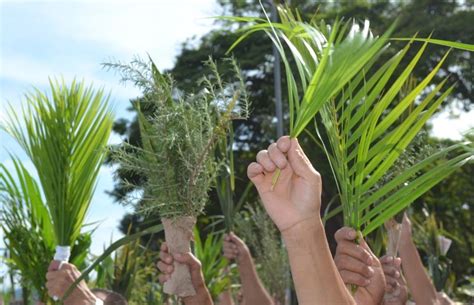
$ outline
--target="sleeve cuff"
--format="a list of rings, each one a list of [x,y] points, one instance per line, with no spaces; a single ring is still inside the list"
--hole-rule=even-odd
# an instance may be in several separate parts
[[[96,297],[95,305],[104,305],[104,302],[100,299]]]

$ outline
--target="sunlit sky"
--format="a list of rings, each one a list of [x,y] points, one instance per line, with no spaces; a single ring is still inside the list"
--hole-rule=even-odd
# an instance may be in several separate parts
[[[131,114],[126,111],[129,99],[137,96],[140,92],[130,85],[125,86],[119,83],[118,75],[103,70],[100,64],[111,59],[128,62],[136,55],[146,56],[148,52],[162,69],[172,67],[182,42],[193,37],[199,37],[210,30],[213,22],[208,17],[219,15],[221,10],[214,0],[190,0],[122,1],[118,0],[102,1],[65,1],[12,1],[0,0],[0,120],[8,101],[17,106],[23,101],[22,95],[34,86],[43,90],[47,89],[48,77],[64,77],[67,82],[76,77],[106,88],[111,94],[116,116],[131,118]],[[113,172],[112,168],[102,167],[98,185],[87,220],[91,222],[98,222],[99,226],[93,236],[92,253],[100,254],[104,246],[121,236],[117,228],[118,223],[127,209],[116,203],[104,192],[113,188]],[[447,111],[437,116],[433,121],[433,132],[436,137],[460,139],[462,131],[474,126],[474,112],[464,113],[453,119]],[[12,164],[9,160],[8,152],[18,155],[30,170],[34,170],[32,165],[10,137],[0,131],[0,162],[11,168]],[[110,141],[116,143],[121,140],[115,135]]]

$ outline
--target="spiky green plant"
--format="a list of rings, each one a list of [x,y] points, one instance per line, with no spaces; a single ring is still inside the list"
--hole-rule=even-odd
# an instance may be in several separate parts
[[[329,26],[323,21],[318,23],[315,18],[308,22],[303,21],[298,14],[294,15],[290,10],[279,7],[281,22],[273,23],[268,20],[256,18],[234,18],[234,20],[251,22],[235,45],[247,36],[257,31],[265,31],[279,50],[286,70],[290,116],[290,137],[297,137],[319,113],[320,119],[315,124],[316,130],[331,165],[338,189],[341,205],[335,212],[343,211],[345,225],[353,227],[367,235],[395,215],[436,184],[473,158],[473,150],[462,143],[441,150],[411,167],[387,183],[380,185],[381,180],[407,146],[452,91],[451,87],[442,92],[447,79],[436,85],[431,83],[446,58],[447,53],[424,79],[399,102],[396,98],[422,55],[428,43],[435,43],[465,50],[473,50],[474,46],[470,45],[430,39],[421,39],[424,43],[417,53],[396,78],[394,73],[417,38],[413,38],[406,46],[378,68],[374,65],[386,49],[393,27],[380,37],[375,37],[371,34],[367,20],[362,28],[354,21],[345,22],[337,21]],[[402,121],[397,120],[410,108],[414,110]],[[290,65],[290,57],[285,52],[289,49],[295,65]],[[448,153],[455,153],[455,157],[446,160]],[[322,137],[321,126],[327,138]],[[434,162],[438,162],[437,167],[431,167]],[[298,74],[299,82],[295,81]],[[298,96],[303,91],[303,97]]]
[[[145,185],[139,187],[143,192],[138,208],[145,212],[157,211],[161,217],[172,218],[179,216],[196,216],[202,213],[204,206],[208,199],[208,192],[213,183],[221,162],[215,160],[215,146],[226,136],[230,120],[246,117],[248,104],[243,83],[237,71],[238,82],[225,84],[221,79],[215,63],[210,60],[206,63],[212,71],[212,75],[203,77],[204,89],[194,94],[188,94],[178,91],[170,75],[161,74],[151,59],[147,62],[137,60],[128,65],[118,63],[105,66],[121,71],[123,81],[132,81],[144,91],[141,101],[134,104],[138,114],[142,146],[141,148],[124,143],[123,148],[115,153],[115,157],[125,170],[143,175],[146,179]],[[238,70],[234,61],[234,70]]]
[[[140,240],[134,240],[117,251],[114,257],[110,256],[96,267],[97,274],[94,286],[97,288],[104,288],[118,293],[128,300],[129,304],[162,304],[157,301],[161,299],[160,290],[160,285],[155,281],[158,275],[158,271],[155,266],[156,262],[160,259],[158,252],[153,252],[146,246],[141,245]]]
[[[227,266],[228,262],[226,258],[222,256],[223,242],[223,235],[218,233],[210,232],[203,241],[201,238],[199,230],[195,226],[194,231],[194,252],[196,256],[202,264],[202,270],[207,287],[213,299],[217,300],[221,293],[230,287],[230,279],[225,270]]]
[[[50,80],[50,91],[49,95],[36,89],[32,92],[26,95],[26,102],[20,114],[11,105],[8,112],[8,117],[3,128],[17,141],[34,165],[38,175],[48,212],[51,217],[54,234],[54,244],[61,246],[72,246],[79,236],[88,209],[91,201],[99,171],[105,156],[107,142],[110,134],[113,121],[113,117],[102,89],[97,91],[90,87],[86,87],[84,83],[74,81],[68,86],[63,82]]]

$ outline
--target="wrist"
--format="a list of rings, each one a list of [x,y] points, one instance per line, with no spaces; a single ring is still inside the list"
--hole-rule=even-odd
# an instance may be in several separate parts
[[[96,305],[97,303],[97,297],[88,289],[84,290],[81,290],[81,296],[77,298],[74,298],[77,300],[81,300],[81,302],[73,302],[72,304],[92,305]]]
[[[236,260],[236,261],[239,266],[244,265],[250,264],[252,262],[252,258],[249,249],[246,247],[245,247],[238,256]]]
[[[309,217],[298,222],[285,230],[281,231],[282,237],[287,247],[304,247],[306,243],[307,239],[316,236],[315,234],[322,233],[324,236],[324,230],[321,219],[319,214],[318,214],[311,217]]]
[[[414,247],[414,245],[413,241],[411,237],[407,237],[403,236],[400,238],[399,247],[399,251],[404,251],[402,250],[408,249],[412,247]]]
[[[194,296],[187,297],[183,298],[183,301],[185,305],[211,305],[213,304],[212,299],[208,290],[205,285],[200,287],[196,287],[196,295]]]

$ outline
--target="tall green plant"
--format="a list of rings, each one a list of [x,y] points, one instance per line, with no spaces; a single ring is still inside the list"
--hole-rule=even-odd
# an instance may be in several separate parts
[[[399,102],[396,98],[422,55],[429,42],[470,50],[472,46],[459,43],[428,39],[424,39],[425,43],[396,78],[394,74],[416,38],[411,39],[407,46],[378,68],[374,65],[387,46],[393,27],[381,37],[372,37],[367,20],[362,28],[354,21],[343,23],[337,20],[332,26],[313,20],[306,22],[285,8],[279,7],[281,22],[275,23],[259,18],[233,18],[233,20],[255,23],[244,29],[244,33],[234,46],[247,36],[257,31],[265,31],[279,50],[286,70],[290,116],[290,136],[297,137],[319,112],[320,121],[315,124],[317,133],[331,165],[340,195],[341,207],[334,212],[344,211],[344,224],[363,231],[365,236],[395,215],[421,195],[471,159],[474,151],[462,143],[443,149],[411,167],[387,183],[380,185],[381,180],[407,146],[438,108],[451,91],[453,87],[443,90],[446,80],[437,85],[431,83],[449,52],[445,55],[426,77]],[[413,109],[402,122],[398,120],[409,108]],[[290,59],[286,52],[288,48],[295,64],[290,66]],[[445,159],[449,153],[456,154],[454,158]],[[324,129],[325,138],[320,131],[321,124]],[[432,167],[433,162],[439,162],[438,166]],[[303,92],[302,98],[297,94]],[[295,75],[299,76],[298,84]]]
[[[230,287],[230,279],[226,272],[225,268],[227,267],[228,262],[226,258],[222,256],[223,242],[223,235],[215,232],[207,234],[206,238],[202,241],[199,230],[195,226],[194,231],[194,252],[196,256],[202,264],[202,270],[206,284],[213,299],[217,300],[221,293]]]
[[[234,155],[233,146],[234,142],[233,139],[234,135],[232,126],[229,127],[229,135],[222,140],[218,147],[218,158],[224,160],[223,165],[220,169],[219,173],[216,178],[216,191],[223,216],[224,222],[227,232],[230,232],[234,230],[234,219],[237,213],[243,204],[251,188],[251,183],[248,183],[240,197],[236,199],[235,188],[235,178]]]
[[[19,115],[11,105],[8,114],[8,118],[3,128],[17,141],[34,165],[38,175],[48,212],[51,218],[55,244],[62,247],[71,247],[78,238],[88,209],[91,201],[99,171],[105,156],[105,150],[113,122],[113,117],[102,89],[97,91],[90,87],[86,87],[84,83],[74,81],[68,86],[63,82],[50,80],[50,95],[46,94],[36,90],[26,95],[26,104]],[[66,252],[63,258],[67,258],[67,248]]]
[[[52,257],[54,253],[55,239],[52,221],[46,205],[41,194],[41,189],[37,182],[18,159],[12,157],[13,169],[9,171],[4,164],[0,164],[0,226],[5,234],[5,244],[10,253],[9,257],[10,267],[18,271],[20,281],[23,287],[27,287],[36,291],[41,301],[45,303],[52,302],[47,293],[45,276]],[[74,246],[71,258],[72,262],[78,266],[82,266],[91,243],[90,233],[85,233],[80,235]]]

